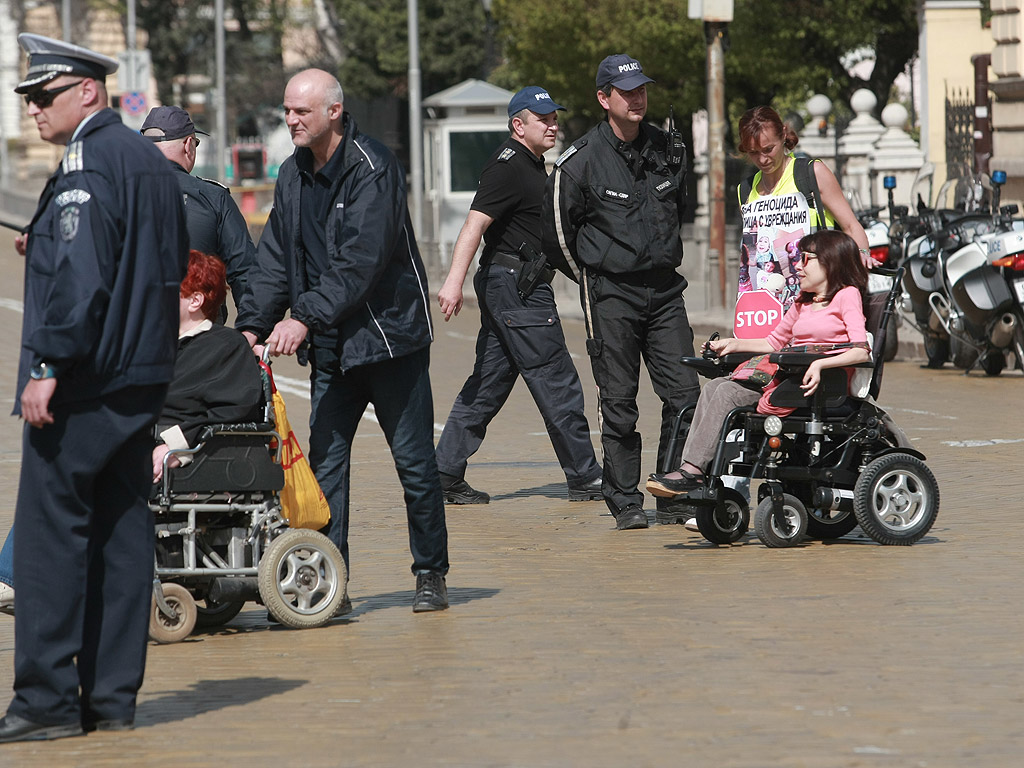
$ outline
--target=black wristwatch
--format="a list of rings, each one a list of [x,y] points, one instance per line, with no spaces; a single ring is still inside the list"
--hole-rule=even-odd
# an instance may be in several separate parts
[[[30,378],[34,380],[52,379],[57,377],[55,371],[51,366],[44,362],[42,362],[33,366],[30,370]]]

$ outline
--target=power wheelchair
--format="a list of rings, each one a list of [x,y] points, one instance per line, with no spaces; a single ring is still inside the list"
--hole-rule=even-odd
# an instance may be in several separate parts
[[[275,426],[272,398],[274,384],[265,360],[262,375],[265,401],[261,423],[206,425],[195,448],[169,451],[165,457],[162,481],[154,486],[149,505],[155,516],[156,544],[154,588],[149,630],[151,639],[161,643],[179,642],[195,630],[220,626],[235,617],[249,599],[264,604],[272,618],[282,625],[300,629],[321,626],[332,618],[346,597],[347,569],[339,550],[326,536],[314,530],[290,528],[279,498],[285,475],[281,462],[283,441]],[[171,456],[190,455],[193,460],[182,467],[169,467]]]
[[[925,535],[932,526],[939,510],[939,487],[922,454],[909,447],[887,415],[875,402],[882,380],[886,334],[901,292],[903,268],[892,270],[875,270],[894,278],[872,345],[872,361],[857,366],[872,369],[867,398],[850,397],[845,369],[824,369],[820,385],[808,401],[799,385],[810,363],[824,355],[781,351],[770,356],[784,379],[770,397],[774,405],[798,409],[787,417],[759,414],[753,407],[736,408],[728,414],[722,426],[717,450],[703,485],[673,500],[693,505],[700,534],[714,544],[728,544],[739,540],[749,529],[749,508],[745,494],[727,485],[723,479],[760,480],[753,529],[764,546],[775,548],[796,546],[806,538],[833,539],[850,533],[857,525],[873,540],[883,545],[910,545]],[[709,378],[726,376],[750,355],[734,354],[718,357],[708,350],[703,357],[683,357],[683,363]],[[694,405],[680,412],[667,453],[676,468]]]

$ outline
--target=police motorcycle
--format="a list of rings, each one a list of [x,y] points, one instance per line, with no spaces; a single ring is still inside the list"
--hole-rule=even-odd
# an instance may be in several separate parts
[[[951,349],[955,363],[968,372],[979,365],[988,376],[998,376],[1006,366],[1009,351],[1013,353],[1018,367],[1024,369],[1024,248],[1024,222],[1011,218],[1017,211],[1017,205],[999,207],[999,193],[1006,180],[1005,171],[992,172],[994,221],[997,231],[977,242],[969,243],[949,257],[946,264],[946,276],[951,302],[948,318]]]
[[[885,270],[893,280],[872,350],[874,361],[855,366],[869,375],[865,393],[847,394],[848,381],[845,369],[825,369],[818,389],[809,399],[798,386],[807,367],[822,355],[788,350],[769,356],[785,376],[771,396],[772,404],[797,409],[788,416],[765,415],[748,406],[732,409],[721,426],[719,443],[704,484],[676,498],[694,506],[699,532],[711,543],[723,545],[738,541],[749,528],[749,509],[744,497],[724,482],[728,477],[760,480],[753,526],[760,541],[769,548],[796,547],[806,539],[832,539],[842,537],[859,525],[870,538],[883,545],[910,545],[921,539],[933,525],[939,510],[939,487],[923,456],[900,437],[900,431],[875,400],[880,390],[884,361],[882,350],[901,290],[903,269]],[[749,355],[734,353],[719,357],[706,345],[702,357],[683,357],[682,362],[709,379],[727,375]],[[678,440],[684,440],[692,405],[680,413],[676,423]]]
[[[937,196],[935,206],[930,207],[918,196],[918,226],[926,231],[903,246],[903,265],[906,269],[904,317],[920,331],[923,337],[928,368],[940,368],[951,359],[959,367],[967,368],[977,359],[975,351],[965,345],[961,336],[954,341],[950,328],[956,332],[959,323],[949,297],[951,281],[947,279],[948,260],[963,247],[992,235],[1005,225],[999,215],[994,217],[980,205],[984,185],[978,183],[970,185],[958,208],[940,207],[950,190],[963,184],[962,180],[952,179],[944,183]],[[966,259],[960,263],[970,269],[977,265],[977,253],[973,259]]]

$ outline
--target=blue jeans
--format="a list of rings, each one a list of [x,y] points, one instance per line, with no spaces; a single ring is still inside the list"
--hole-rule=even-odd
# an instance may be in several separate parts
[[[13,567],[13,547],[14,529],[13,524],[0,551],[0,581],[10,586],[14,586]]]
[[[353,368],[342,373],[329,366],[314,366],[311,381],[311,403],[309,460],[331,509],[331,522],[325,532],[338,547],[348,566],[349,560],[348,536],[349,516],[350,451],[357,427],[368,404],[373,403],[376,417],[387,439],[404,492],[414,573],[430,571],[446,573],[449,567],[444,506],[433,442],[433,400],[428,372],[429,347],[402,357]]]

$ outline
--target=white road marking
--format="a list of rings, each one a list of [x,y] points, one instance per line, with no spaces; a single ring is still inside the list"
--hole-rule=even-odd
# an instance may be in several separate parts
[[[302,398],[308,401],[310,398],[310,386],[308,381],[284,376],[279,376],[275,375],[274,380],[277,387],[281,392],[291,394]],[[362,418],[379,425],[379,423],[372,403],[367,406]],[[443,430],[444,424],[433,423],[434,430],[438,435]]]
[[[948,446],[955,448],[972,448],[1024,443],[1024,438],[1010,439],[998,439],[982,440],[948,441],[942,441],[942,444]]]

